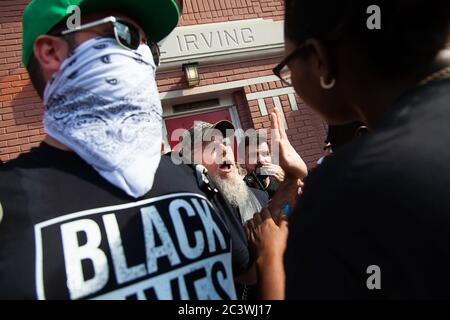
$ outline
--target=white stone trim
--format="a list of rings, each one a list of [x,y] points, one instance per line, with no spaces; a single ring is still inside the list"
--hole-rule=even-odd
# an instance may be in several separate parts
[[[245,51],[237,53],[230,53],[226,55],[218,56],[213,56],[205,57],[201,59],[201,66],[206,67],[229,64],[234,64],[237,62],[248,62],[261,60],[270,57],[278,57],[282,59],[284,52],[284,45],[280,46],[281,47],[270,49],[266,49],[259,51]],[[158,68],[158,72],[164,73],[165,72],[176,71],[180,70],[183,61],[175,61],[177,62],[162,63]],[[192,62],[192,60],[184,60],[185,63]]]
[[[260,112],[262,116],[267,116],[268,114],[268,112],[264,99],[258,99],[258,104]]]
[[[268,76],[249,79],[235,81],[205,86],[192,88],[188,89],[164,92],[160,93],[160,100],[166,100],[184,97],[189,96],[199,95],[214,92],[219,92],[223,93],[223,91],[231,90],[247,86],[265,83],[270,82],[278,81],[280,79],[278,77],[273,75],[274,76]]]
[[[299,110],[298,108],[298,104],[296,98],[294,94],[290,94],[288,95],[291,107],[292,110],[295,111]]]
[[[270,98],[276,96],[287,95],[295,93],[294,88],[290,87],[286,88],[284,88],[271,90],[259,92],[248,94],[246,96],[248,101],[259,99]]]
[[[277,108],[280,112],[283,118],[284,123],[286,131],[288,128],[288,126],[284,111],[282,107],[281,101],[279,97],[277,96],[276,96],[272,98],[274,103],[275,108]]]
[[[242,129],[242,128],[238,112],[236,106],[232,106],[229,110],[232,122],[236,130],[236,136],[239,142],[242,138],[243,138],[241,134],[241,130],[238,129]]]
[[[212,112],[222,110],[230,107],[230,103],[229,105],[219,105],[214,107],[208,108],[197,109],[176,113],[170,112],[172,113],[166,112],[162,115],[164,119],[173,119],[183,117],[190,116],[198,114]]]

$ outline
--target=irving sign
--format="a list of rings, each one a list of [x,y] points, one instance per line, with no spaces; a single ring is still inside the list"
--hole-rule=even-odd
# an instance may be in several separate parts
[[[249,53],[257,51],[265,51],[273,49],[282,50],[284,46],[283,25],[283,21],[276,21],[261,19],[252,19],[229,22],[198,25],[194,26],[178,27],[164,40],[160,43],[161,47],[161,60],[163,64],[178,62],[178,64],[192,61],[201,62],[207,58],[233,55],[241,53]]]

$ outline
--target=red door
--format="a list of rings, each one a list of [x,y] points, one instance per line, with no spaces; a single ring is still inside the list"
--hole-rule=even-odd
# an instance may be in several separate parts
[[[171,119],[165,120],[167,131],[168,136],[167,136],[169,144],[172,149],[179,143],[179,139],[175,139],[178,137],[172,137],[173,132],[178,129],[189,129],[193,126],[195,121],[200,121],[207,122],[213,124],[223,120],[227,120],[231,122],[231,118],[229,110],[225,108],[225,110],[216,111],[198,114],[191,116],[182,117]]]

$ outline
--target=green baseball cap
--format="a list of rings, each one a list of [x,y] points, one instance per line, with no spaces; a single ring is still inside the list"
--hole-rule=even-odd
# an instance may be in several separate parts
[[[91,13],[114,10],[127,15],[134,19],[144,30],[149,40],[157,42],[163,39],[175,28],[178,23],[182,8],[182,0],[32,0],[25,9],[23,16],[23,45],[22,60],[24,65],[27,66],[32,54],[35,41],[41,35],[46,34],[55,26],[66,18],[71,16],[73,12],[67,12],[69,7],[74,5],[79,7],[81,11],[81,15]]]

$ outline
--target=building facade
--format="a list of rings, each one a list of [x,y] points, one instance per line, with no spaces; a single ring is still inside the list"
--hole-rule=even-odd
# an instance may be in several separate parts
[[[270,129],[269,114],[275,107],[282,111],[290,140],[311,168],[322,155],[326,131],[326,125],[295,93],[292,87],[284,86],[271,71],[283,58],[283,15],[284,11],[283,0],[184,0],[184,13],[179,25],[172,34],[160,43],[162,63],[157,73],[157,80],[164,111],[164,135],[168,146],[174,146],[178,141],[177,129],[188,128],[197,120],[212,122],[225,119],[230,120],[238,128],[245,130],[252,128],[259,129]],[[29,80],[28,74],[21,64],[21,15],[29,0],[1,0],[0,5],[0,160],[8,161],[38,145],[45,135],[42,126],[43,107]]]

